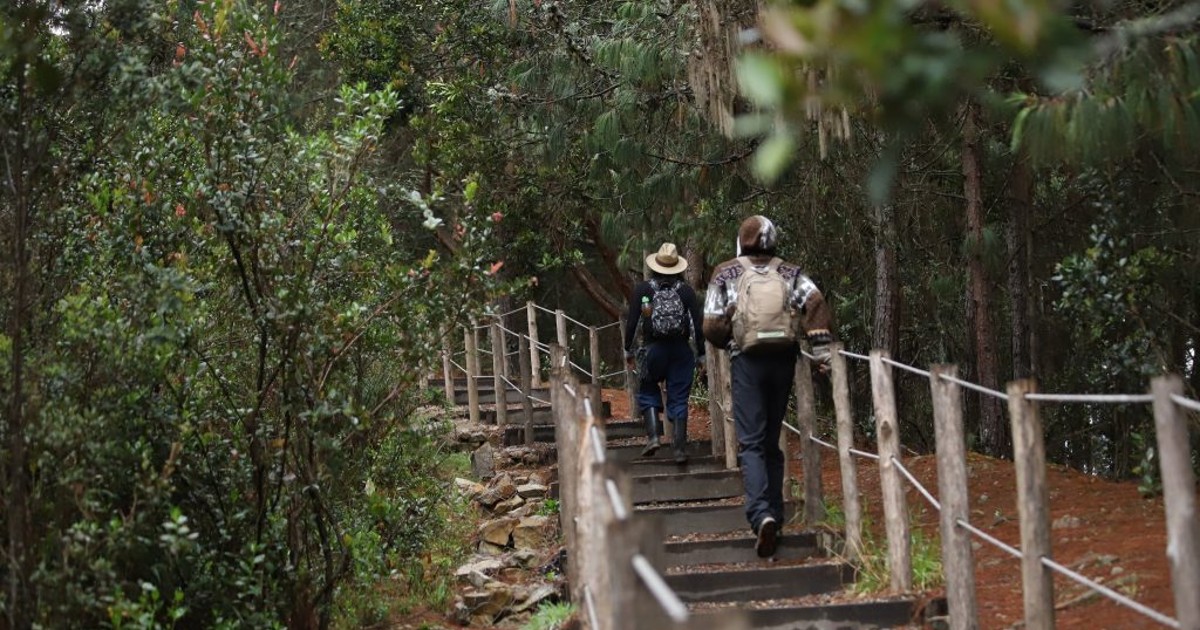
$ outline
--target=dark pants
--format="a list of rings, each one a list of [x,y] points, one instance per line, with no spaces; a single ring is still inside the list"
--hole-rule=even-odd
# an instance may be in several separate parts
[[[733,411],[739,447],[739,458],[745,489],[745,513],[754,531],[765,516],[773,516],[780,525],[784,524],[783,501],[784,455],[779,446],[779,438],[793,383],[797,355],[793,350],[752,355],[740,354],[731,359]]]
[[[666,414],[673,422],[686,422],[688,415],[688,403],[695,367],[695,357],[687,339],[656,341],[646,346],[643,365],[639,366],[639,385],[637,400],[639,412],[652,407],[661,411],[664,406],[659,384],[666,380]]]

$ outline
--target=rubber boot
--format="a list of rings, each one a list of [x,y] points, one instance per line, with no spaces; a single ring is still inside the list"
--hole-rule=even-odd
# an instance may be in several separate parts
[[[648,457],[654,454],[660,446],[658,434],[658,411],[653,406],[643,410],[643,420],[645,429],[649,440],[646,446],[641,453],[641,457]]]
[[[681,465],[686,464],[688,460],[687,449],[687,417],[673,419],[673,430],[672,443],[675,463]]]

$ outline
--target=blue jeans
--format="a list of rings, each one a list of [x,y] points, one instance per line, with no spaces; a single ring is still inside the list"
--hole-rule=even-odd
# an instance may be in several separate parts
[[[659,387],[660,382],[666,381],[666,414],[673,422],[686,422],[688,415],[688,401],[693,380],[696,359],[686,338],[656,341],[645,347],[646,355],[639,369],[639,384],[637,399],[639,413],[649,408],[655,408],[660,411],[664,408],[662,394]]]
[[[793,383],[797,355],[794,350],[751,355],[739,354],[731,359],[732,408],[739,447],[739,459],[744,483],[746,516],[753,530],[757,531],[759,523],[768,515],[774,517],[781,526],[785,523],[783,496],[784,458],[779,442],[783,419],[786,413]]]

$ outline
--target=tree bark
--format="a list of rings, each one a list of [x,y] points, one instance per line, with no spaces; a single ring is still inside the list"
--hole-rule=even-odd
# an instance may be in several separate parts
[[[994,334],[991,321],[991,293],[983,258],[983,228],[985,220],[982,193],[982,165],[979,135],[979,109],[975,103],[968,101],[964,118],[962,163],[969,249],[968,260],[969,282],[969,307],[973,312],[976,374],[980,385],[993,390],[997,389],[998,373]],[[1009,441],[999,402],[995,397],[979,394],[979,439],[983,452],[995,456],[1007,454]]]
[[[694,95],[694,102],[702,115],[726,136],[732,133],[734,116],[742,108],[733,64],[739,52],[738,36],[743,30],[756,25],[759,7],[757,0],[703,0],[697,3],[697,45],[688,61],[688,81]]]
[[[32,625],[33,595],[29,588],[30,562],[29,502],[30,482],[26,444],[26,423],[24,366],[29,295],[29,270],[28,233],[32,210],[31,197],[31,171],[37,166],[31,163],[32,141],[28,133],[27,109],[29,105],[23,70],[15,73],[17,105],[14,128],[4,149],[10,169],[5,180],[10,182],[9,193],[13,201],[12,228],[9,254],[12,267],[11,301],[5,327],[11,346],[9,397],[6,411],[8,444],[5,497],[8,543],[9,589],[8,625],[12,628],[28,628]]]
[[[572,266],[572,272],[581,286],[593,301],[599,306],[613,319],[620,319],[623,310],[621,304],[611,297],[587,267],[581,264]]]
[[[890,357],[899,357],[899,346],[901,297],[898,281],[897,256],[897,230],[894,205],[890,203],[875,205],[873,216],[875,255],[875,299],[872,341],[872,348],[886,351]]]
[[[584,220],[588,235],[607,273],[612,277],[621,296],[627,300],[632,294],[633,287],[626,274],[622,272],[616,251],[608,245],[602,234],[598,220],[596,216],[589,214]]]
[[[1030,298],[1029,294],[1032,275],[1030,267],[1032,258],[1029,219],[1032,213],[1033,185],[1033,174],[1027,158],[1022,151],[1016,155],[1012,183],[1009,189],[1009,218],[1007,233],[1009,259],[1008,270],[1008,285],[1009,291],[1012,364],[1012,375],[1014,379],[1031,378],[1034,374],[1032,356]]]

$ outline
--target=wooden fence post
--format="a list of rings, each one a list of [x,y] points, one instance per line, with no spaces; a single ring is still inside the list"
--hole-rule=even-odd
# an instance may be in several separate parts
[[[611,608],[607,611],[610,615],[610,629],[639,628],[637,616],[637,578],[632,565],[632,557],[636,555],[639,538],[639,523],[642,519],[623,518],[619,520],[614,514],[608,524],[606,533],[607,553],[606,557],[609,575],[609,589],[608,598]],[[613,468],[608,469],[615,474],[611,477],[616,485],[627,515],[632,514],[630,477]],[[606,492],[605,503],[610,503]]]
[[[979,626],[974,574],[973,555],[969,533],[957,526],[958,519],[970,522],[965,442],[962,415],[962,396],[960,386],[940,376],[957,377],[957,368],[952,365],[936,365],[931,368],[930,383],[935,426],[939,497],[941,502],[940,523],[942,558],[949,612],[950,630],[976,630]]]
[[[561,348],[555,345],[551,347],[550,391],[552,412],[555,426],[555,437],[558,467],[560,524],[570,559],[567,566],[567,575],[570,585],[582,584],[578,571],[578,564],[574,560],[579,552],[575,524],[578,489],[577,459],[578,423],[574,421],[574,403],[565,389],[567,371],[560,367]],[[524,336],[520,336],[523,363],[528,363],[528,354],[524,352],[526,343]]]
[[[565,380],[572,385],[577,395],[570,402],[572,409],[572,419],[578,439],[575,443],[573,457],[577,458],[574,467],[577,477],[576,523],[577,547],[574,554],[568,556],[568,563],[578,563],[579,583],[572,585],[572,601],[583,602],[583,585],[596,583],[597,565],[603,563],[596,554],[600,551],[597,538],[598,520],[598,502],[603,497],[596,492],[598,484],[594,476],[596,460],[592,446],[592,435],[590,430],[595,418],[587,414],[585,404],[588,400],[588,386],[580,383],[573,374]]]
[[[475,320],[471,319],[464,333],[464,343],[466,350],[466,364],[469,418],[472,424],[478,424],[480,420],[478,376],[480,376],[480,368],[478,348],[478,339]]]
[[[534,442],[533,411],[533,402],[531,398],[532,388],[532,378],[528,347],[528,341],[522,335],[519,340],[519,381],[522,394],[521,399],[524,416],[524,444],[531,446]]]
[[[452,369],[453,349],[452,335],[449,329],[443,330],[443,386],[448,404],[455,405],[456,390],[454,382],[454,377]]]
[[[1188,430],[1185,415],[1171,398],[1172,394],[1183,396],[1183,382],[1179,375],[1165,375],[1153,379],[1151,387],[1164,498],[1168,541],[1167,554],[1171,570],[1176,616],[1182,628],[1193,630],[1200,628],[1200,523],[1197,519],[1196,493],[1196,479],[1191,466]]]
[[[888,559],[891,587],[896,592],[906,592],[912,589],[912,569],[908,517],[906,506],[904,481],[898,468],[901,461],[899,434],[892,367],[883,361],[889,354],[881,350],[872,350],[870,354],[870,366],[878,448],[880,479],[886,531],[888,542]]]
[[[798,359],[795,383],[797,414],[797,423],[800,430],[800,450],[802,461],[804,511],[804,523],[810,527],[824,520],[825,516],[821,479],[820,454],[820,446],[812,440],[815,429],[815,400],[810,359],[802,354]]]
[[[565,312],[561,309],[555,310],[556,334],[557,342],[567,350],[569,356],[569,334]]]
[[[736,434],[736,427],[732,404],[731,359],[728,351],[722,350],[719,354],[720,376],[720,403],[722,407],[723,422],[721,427],[712,427],[713,432],[719,430],[724,433],[725,449],[725,460],[726,468],[731,470],[739,468],[739,464],[737,455],[739,443]]]
[[[541,377],[541,372],[540,355],[536,307],[534,301],[527,301],[526,308],[529,343],[528,355],[530,360],[531,370],[533,376],[532,381],[534,387],[542,387],[544,384]]]
[[[838,447],[845,527],[845,554],[848,560],[854,561],[860,557],[862,550],[861,514],[857,485],[857,472],[854,456],[848,451],[854,447],[853,436],[853,421],[848,381],[848,368],[845,358],[841,355],[842,345],[836,341],[830,345],[832,374],[831,376],[837,426],[837,443]]]
[[[505,348],[504,337],[500,322],[497,320],[491,324],[491,337],[493,377],[493,385],[496,407],[496,423],[500,428],[507,425],[507,385],[504,379]]]
[[[706,341],[706,371],[709,401],[711,451],[713,455],[724,456],[725,450],[725,434],[723,430],[726,420],[720,397],[722,392],[720,384],[721,380],[718,351],[711,343]]]
[[[591,382],[591,403],[593,411],[597,418],[603,418],[602,407],[602,394],[600,344],[599,339],[599,332],[595,326],[589,327],[589,349],[590,369],[592,373]]]
[[[1018,497],[1022,557],[1023,593],[1025,625],[1029,630],[1051,630],[1054,626],[1054,594],[1052,574],[1049,568],[1042,564],[1041,558],[1051,556],[1050,526],[1043,432],[1038,403],[1025,399],[1025,393],[1036,392],[1036,382],[1031,379],[1022,379],[1008,383],[1007,389],[1008,404],[1012,428]]]

